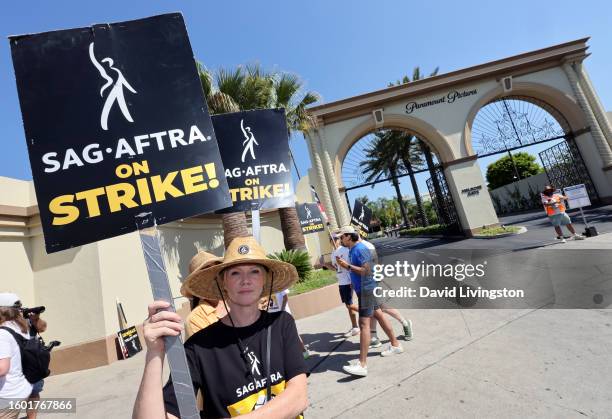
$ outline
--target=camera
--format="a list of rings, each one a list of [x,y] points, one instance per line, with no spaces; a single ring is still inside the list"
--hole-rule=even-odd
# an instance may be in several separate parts
[[[39,306],[37,307],[27,308],[23,308],[21,309],[23,317],[27,317],[26,318],[32,314],[39,315],[45,311],[45,306]]]
[[[49,351],[50,351],[55,347],[60,345],[62,343],[59,341],[56,340],[52,341],[47,345],[44,347]]]

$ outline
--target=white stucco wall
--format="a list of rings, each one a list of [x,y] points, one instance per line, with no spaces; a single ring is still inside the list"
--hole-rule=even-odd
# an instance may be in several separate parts
[[[549,182],[547,174],[543,172],[538,174],[501,187],[490,191],[490,195],[498,199],[503,207],[512,207],[515,201],[511,194],[513,194],[517,188],[523,198],[530,199],[530,188],[534,192],[539,194]]]
[[[30,266],[32,257],[29,240],[18,237],[0,238],[0,257],[3,272],[0,276],[0,292],[13,292],[17,293],[25,304],[30,304],[35,301],[34,288],[34,276]]]
[[[31,268],[34,274],[33,291],[35,296],[34,301],[23,301],[29,305],[43,305],[47,307],[45,314],[49,327],[45,335],[61,341],[65,345],[97,339],[106,335],[103,299],[98,250],[97,244],[86,245],[51,254],[45,252],[43,236],[38,235],[31,238],[32,254],[32,263]],[[4,262],[14,264],[10,260]]]
[[[33,205],[35,202],[35,195],[32,195],[31,186],[32,182],[25,181],[6,177],[0,176],[0,191],[5,191],[2,195],[0,204],[10,206],[27,207]]]

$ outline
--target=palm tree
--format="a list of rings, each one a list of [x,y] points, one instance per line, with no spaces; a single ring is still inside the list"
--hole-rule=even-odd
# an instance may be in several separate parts
[[[240,67],[233,73],[228,73],[221,69],[217,75],[217,85],[215,86],[213,82],[213,75],[202,65],[197,62],[199,76],[210,114],[216,114],[240,111],[240,107],[235,97],[240,97],[239,91],[244,79],[244,75]],[[222,222],[224,233],[224,243],[226,249],[234,238],[249,236],[247,221],[244,212],[236,212],[222,214]]]
[[[402,197],[397,176],[401,168],[400,157],[397,151],[393,137],[396,136],[396,131],[388,130],[384,130],[374,133],[375,138],[370,147],[364,150],[366,159],[360,163],[366,176],[366,182],[375,182],[383,178],[390,178],[395,190],[402,218],[407,227],[409,223],[404,201]]]
[[[290,140],[292,131],[298,131],[305,132],[314,126],[315,122],[306,109],[306,107],[318,101],[319,95],[313,92],[307,92],[301,95],[302,83],[296,75],[285,73],[278,73],[274,79],[273,85],[274,93],[274,97],[272,107],[279,108],[284,108],[286,117],[289,138]],[[293,205],[292,207],[280,208],[279,213],[283,235],[285,248],[289,250],[294,249],[306,249],[305,242],[296,209]],[[290,149],[291,158],[293,162],[299,179],[299,172]]]
[[[424,209],[422,200],[415,177],[414,171],[414,167],[419,167],[424,163],[421,157],[421,153],[418,140],[412,135],[402,131],[392,130],[387,133],[384,140],[388,142],[387,147],[396,152],[401,163],[398,167],[400,172],[407,172],[410,178],[412,188],[414,192],[417,210],[417,217],[421,225],[428,226],[428,221]]]
[[[417,210],[417,215],[420,220],[422,225],[427,226],[429,224],[423,204],[420,192],[415,178],[413,166],[422,164],[421,151],[422,153],[424,143],[419,139],[412,135],[405,133],[401,133],[402,138],[397,145],[400,149],[399,150],[400,155],[405,168],[408,173],[415,198]],[[389,83],[389,86],[399,85],[409,83],[421,79],[421,74],[420,67],[413,68],[412,80],[405,74],[400,82],[400,79],[394,83]],[[429,77],[437,75],[440,67],[436,67]],[[425,152],[429,151],[428,147]],[[431,167],[430,171],[434,169]]]
[[[409,75],[403,75],[402,80],[398,80],[395,82],[391,82],[387,85],[390,87],[403,84],[409,83],[412,81],[414,81],[422,79],[421,74],[420,67],[416,66],[413,70],[412,80],[407,76]],[[436,67],[428,77],[432,77],[437,75],[440,67]]]
[[[221,69],[217,71],[214,77],[205,67],[198,63],[198,67],[202,86],[211,114],[234,112],[243,110],[285,107],[288,130],[288,135],[294,130],[307,131],[312,125],[312,121],[305,107],[317,101],[319,97],[316,93],[308,92],[301,97],[300,93],[302,85],[297,76],[285,73],[269,73],[264,71],[257,65],[252,65],[245,68],[239,66],[233,71]],[[305,249],[305,243],[295,207],[278,209],[286,249]],[[226,248],[233,238],[248,235],[246,217],[244,213],[223,214],[223,224]]]

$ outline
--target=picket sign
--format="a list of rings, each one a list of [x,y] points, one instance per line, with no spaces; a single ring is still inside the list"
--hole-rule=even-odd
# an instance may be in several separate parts
[[[563,190],[565,194],[568,198],[568,203],[570,208],[579,208],[583,222],[586,228],[590,227],[589,226],[587,220],[583,211],[583,207],[591,206],[591,204],[585,184],[578,184],[567,187]]]
[[[260,210],[258,209],[253,209],[251,210],[252,232],[253,236],[260,245],[261,245],[260,231],[261,230],[260,225]]]
[[[163,259],[156,225],[150,226],[152,216],[151,212],[136,216],[136,223],[138,228],[140,240],[154,300],[160,300],[171,303],[167,310],[176,312],[165,266]],[[180,336],[165,336],[164,340],[166,355],[171,373],[174,390],[176,397],[181,419],[196,419],[200,417],[196,402],[195,394],[183,344]]]

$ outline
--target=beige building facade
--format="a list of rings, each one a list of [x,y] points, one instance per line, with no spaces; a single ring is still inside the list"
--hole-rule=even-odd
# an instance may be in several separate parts
[[[398,129],[410,132],[428,144],[441,164],[457,213],[462,230],[469,236],[483,227],[498,224],[498,220],[477,161],[478,156],[474,151],[471,134],[472,122],[481,108],[499,98],[511,96],[543,104],[569,135],[574,138],[599,196],[603,202],[612,202],[612,132],[609,122],[582,63],[588,55],[587,38],[456,71],[318,106],[310,109],[319,124],[307,134],[316,190],[326,207],[332,208],[332,224],[340,226],[348,223],[350,219],[349,209],[343,194],[345,189],[341,175],[343,162],[350,148],[364,136],[381,128]],[[472,188],[479,188],[477,194],[464,193]]]

